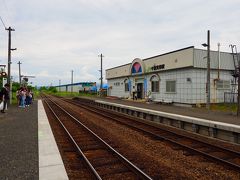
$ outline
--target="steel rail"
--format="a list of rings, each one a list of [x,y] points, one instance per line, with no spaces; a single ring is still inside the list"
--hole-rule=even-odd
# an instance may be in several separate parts
[[[210,154],[192,147],[187,145],[182,144],[176,141],[166,137],[161,136],[150,131],[146,130],[142,128],[136,127],[127,123],[121,121],[115,118],[114,118],[110,115],[109,115],[103,114],[103,110],[104,112],[108,112],[110,114],[110,111],[108,111],[98,108],[90,106],[86,103],[84,103],[84,106],[77,103],[76,104],[68,100],[66,101],[79,106],[80,106],[85,109],[92,112],[96,113],[100,115],[111,119],[127,126],[131,128],[137,129],[149,134],[149,135],[154,136],[159,139],[162,139],[178,145],[181,147],[185,148],[202,155],[213,160],[226,164],[230,166],[235,169],[240,170],[240,165],[232,163],[232,162],[226,160]],[[176,133],[162,128],[158,128],[149,124],[144,123],[144,124],[158,129],[164,131],[168,133],[171,133],[180,137],[189,139],[189,140],[201,143],[203,145],[205,145],[205,147],[209,148],[208,145],[216,150],[212,152],[223,152],[223,151],[237,155],[240,157],[240,153],[239,152],[228,149],[204,142],[197,140],[193,138],[182,135],[180,135]],[[96,111],[98,110],[93,110],[93,108],[100,110],[102,112]],[[112,114],[116,115],[115,112],[111,111]],[[86,106],[92,107],[90,108],[92,109],[87,108]],[[143,124],[143,122],[136,121],[138,122]],[[125,114],[124,117],[128,118]],[[128,119],[132,119],[134,118],[130,118]]]
[[[157,127],[146,122],[143,122],[142,119],[140,120],[137,119],[121,113],[120,114],[115,112],[116,111],[108,110],[94,106],[89,106],[89,104],[85,103],[84,105],[91,107],[91,109],[86,108],[85,106],[81,106],[81,107],[86,109],[90,111],[92,111],[106,117],[114,119],[112,118],[114,117],[103,114],[102,113],[103,110],[104,112],[118,116],[120,118],[124,117],[138,122],[139,123],[146,125],[150,127],[155,128],[158,130],[161,130],[166,132],[171,133],[175,135],[195,141],[199,142],[206,145],[210,145],[215,148],[220,149],[224,151],[226,151],[230,153],[236,154],[240,156],[240,152],[229,149],[224,148],[219,146],[204,142],[205,141],[198,140],[194,138],[184,135],[181,134],[181,135],[177,133],[161,127]],[[66,99],[63,100],[76,105],[80,105],[78,101],[78,103],[75,103],[76,101],[73,102],[73,101]],[[96,109],[101,111],[101,113],[97,111],[94,111],[92,108]],[[115,120],[120,122],[121,123],[125,123],[116,119]]]
[[[64,112],[67,114],[80,125],[90,132],[93,135],[107,147],[112,152],[117,155],[118,158],[125,164],[138,176],[142,179],[146,179],[151,180],[152,178],[141,170],[131,162],[125,157],[122,155],[108,144],[101,138],[95,133],[90,129],[82,123],[76,118],[68,112],[55,102],[50,99],[48,99]],[[75,142],[74,144],[77,142],[73,141]],[[91,164],[90,162],[88,161],[90,164]],[[92,168],[94,168],[92,165]],[[81,150],[80,147],[79,149]],[[83,153],[82,150],[81,152]]]
[[[88,166],[94,175],[97,179],[102,180],[102,179],[95,169],[94,168],[90,162],[84,154],[74,139],[70,133],[61,121],[60,119],[54,111],[46,100],[45,99],[45,103],[46,103],[48,107],[51,111],[55,117],[59,122],[64,130],[68,135],[74,145],[77,149],[78,151],[81,155]]]

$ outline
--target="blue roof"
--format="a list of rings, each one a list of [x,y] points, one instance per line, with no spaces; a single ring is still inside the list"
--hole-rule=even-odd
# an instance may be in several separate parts
[[[77,85],[90,84],[94,85],[96,82],[80,82],[76,83],[70,84],[59,85],[61,86],[57,85],[59,86],[53,86],[55,87],[59,87],[70,86],[74,85],[73,86]]]
[[[103,89],[108,89],[109,85],[107,84],[103,84]]]
[[[74,85],[72,86],[79,85],[87,84],[91,84],[93,85],[89,88],[93,91],[96,91],[100,89],[100,84],[99,84],[95,82],[80,82],[78,83],[68,84],[57,86],[53,86],[56,87],[64,87]],[[103,89],[108,89],[109,85],[107,84],[103,84]]]

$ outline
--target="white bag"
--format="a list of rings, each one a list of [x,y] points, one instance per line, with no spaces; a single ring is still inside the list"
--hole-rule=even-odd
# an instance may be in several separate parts
[[[3,100],[0,104],[0,110],[3,110]]]

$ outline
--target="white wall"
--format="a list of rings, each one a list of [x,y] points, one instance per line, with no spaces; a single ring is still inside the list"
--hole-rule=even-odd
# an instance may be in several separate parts
[[[193,103],[192,99],[193,83],[191,82],[187,82],[187,78],[191,78],[192,82],[193,72],[193,70],[191,69],[180,69],[182,70],[167,71],[159,73],[158,74],[160,78],[160,92],[158,93],[152,93],[152,97],[155,99],[164,100],[172,100],[173,102],[186,103]],[[169,80],[175,80],[176,82],[176,92],[172,93],[166,92],[166,81]],[[150,85],[150,81],[151,75],[149,75],[148,78],[149,85]],[[151,90],[151,86],[147,86],[150,87],[147,89]]]
[[[123,97],[127,97],[131,96],[131,92],[125,92],[124,80],[128,77],[131,81],[132,88],[136,83],[136,79],[140,79],[140,81],[145,78],[147,79],[147,90],[144,91],[148,92],[151,88],[151,84],[150,79],[153,74],[157,74],[160,78],[160,91],[156,93],[152,93],[152,98],[160,100],[171,100],[174,102],[191,104],[202,103],[206,103],[206,72],[207,58],[205,58],[207,55],[207,51],[190,47],[178,51],[172,52],[157,56],[146,59],[141,62],[145,68],[143,72],[148,75],[131,75],[131,68],[132,64],[128,64],[107,70],[106,70],[108,82],[110,87],[109,91],[109,95],[114,96]],[[211,51],[210,55],[211,73],[211,84],[210,88],[211,92],[210,98],[212,103],[224,102],[224,92],[229,92],[231,89],[216,89],[215,81],[213,80],[217,78],[218,60],[218,51]],[[220,74],[220,80],[232,80],[231,70],[234,70],[234,65],[231,53],[220,52],[220,57],[221,61],[220,66],[221,73]],[[172,93],[166,92],[166,80],[176,80],[176,92]],[[160,69],[154,70],[151,67],[155,65],[161,65],[161,63],[165,65],[164,69]],[[190,77],[191,81],[187,81]],[[117,85],[115,83],[121,83]]]
[[[111,96],[115,96],[123,98],[128,98],[130,94],[130,92],[125,92],[125,87],[124,80],[128,78],[118,78],[116,79],[112,79],[108,80],[109,89],[108,91],[108,95]],[[119,85],[115,85],[117,84],[119,83]]]
[[[160,78],[160,85],[159,92],[152,92],[152,98],[160,100],[172,100],[173,102],[191,104],[206,103],[206,69],[187,68],[189,69],[181,69],[156,73],[155,74],[158,74]],[[131,93],[125,92],[124,88],[124,80],[127,78],[119,78],[117,79],[112,79],[108,80],[109,86],[113,88],[109,90],[111,96],[123,97],[126,98],[131,96]],[[216,89],[216,86],[214,86],[214,81],[217,77],[217,70],[211,70],[211,103],[217,103],[224,102],[224,92],[228,92],[232,89]],[[176,80],[176,93],[170,93],[166,92],[166,80]],[[229,80],[233,79],[231,75],[231,71],[222,70],[220,73],[220,80]],[[151,84],[150,79],[154,74],[150,74],[145,76],[147,79],[147,93],[151,88]],[[133,87],[135,81],[132,79],[139,78],[144,78],[144,76],[135,76],[130,78]],[[119,86],[113,85],[118,82],[121,84]],[[187,82],[187,78],[190,78],[191,82]]]

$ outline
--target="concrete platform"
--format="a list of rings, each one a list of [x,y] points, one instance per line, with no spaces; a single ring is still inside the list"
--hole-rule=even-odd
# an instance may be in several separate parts
[[[169,105],[149,104],[141,102],[137,102],[125,100],[108,99],[100,98],[91,98],[95,103],[98,106],[118,112],[141,118],[142,119],[169,126],[171,126],[202,135],[217,139],[234,143],[240,144],[240,118],[239,118],[228,112],[220,112],[208,111],[205,109],[177,107]]]
[[[24,180],[28,179],[35,180],[39,180],[38,153],[38,115],[37,117],[38,106],[37,101],[34,101],[33,104],[28,107],[24,108],[20,108],[15,105],[11,105],[8,109],[5,114],[0,113],[0,180],[13,180],[11,179]]]
[[[39,179],[42,180],[67,180],[68,178],[64,165],[62,160],[56,143],[52,132],[49,123],[41,100],[39,100],[38,103],[38,130],[39,150]]]

